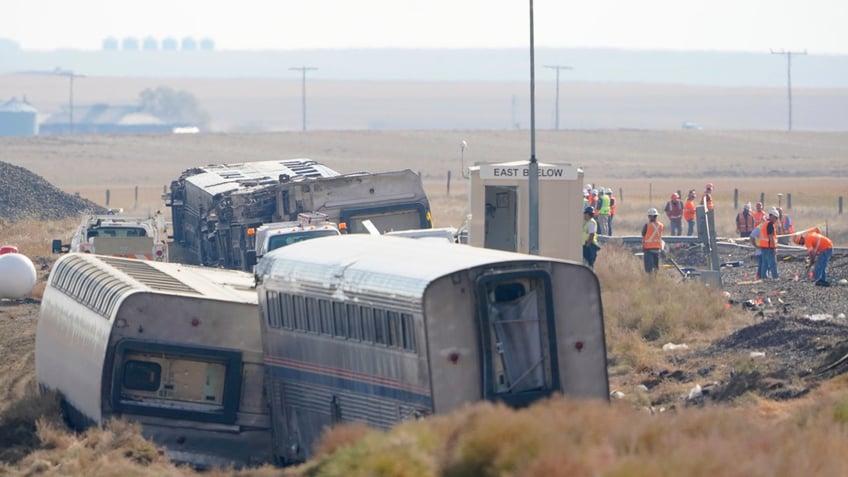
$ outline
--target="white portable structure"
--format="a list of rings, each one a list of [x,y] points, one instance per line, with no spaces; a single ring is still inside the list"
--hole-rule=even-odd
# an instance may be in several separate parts
[[[467,243],[474,246],[524,253],[529,253],[529,161],[517,161],[497,164],[480,164],[470,167],[469,202],[469,219],[467,223]],[[539,202],[538,207],[539,255],[582,262],[581,236],[582,232],[583,170],[570,164],[555,164],[539,163]]]

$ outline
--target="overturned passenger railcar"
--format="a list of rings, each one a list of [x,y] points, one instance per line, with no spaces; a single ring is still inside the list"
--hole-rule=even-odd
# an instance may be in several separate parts
[[[164,196],[165,205],[172,208],[173,237],[177,255],[176,260],[187,263],[236,269],[244,269],[244,255],[252,248],[248,241],[247,230],[276,220],[277,184],[311,178],[337,176],[337,172],[310,159],[292,159],[213,165],[189,169],[183,172],[179,178],[171,183],[170,193]]]
[[[596,275],[582,264],[556,259],[453,244],[387,236],[347,235],[312,239],[272,251],[257,264],[257,275],[267,392],[272,420],[273,452],[278,462],[291,463],[308,459],[320,434],[329,426],[358,420],[385,429],[404,419],[450,412],[465,404],[481,400],[499,401],[518,408],[558,393],[584,398],[609,399],[601,293]]]
[[[214,465],[254,465],[270,461],[270,424],[268,408],[262,391],[263,369],[256,293],[250,273],[86,254],[74,253],[59,257],[51,271],[42,300],[37,328],[35,353],[36,379],[41,388],[58,391],[69,422],[77,428],[102,424],[114,416],[141,423],[143,434],[165,448],[172,459],[202,467]]]

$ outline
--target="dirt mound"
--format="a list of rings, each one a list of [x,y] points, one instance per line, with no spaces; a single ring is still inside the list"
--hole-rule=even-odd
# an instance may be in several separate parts
[[[95,203],[88,200],[68,194],[54,186],[41,177],[24,168],[0,161],[0,205],[0,222],[12,223],[27,219],[50,220],[60,220],[68,217],[77,216],[84,212],[105,213],[105,209]]]

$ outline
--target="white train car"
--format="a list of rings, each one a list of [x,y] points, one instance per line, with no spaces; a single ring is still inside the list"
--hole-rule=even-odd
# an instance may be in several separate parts
[[[256,266],[268,400],[272,419],[273,451],[278,462],[293,463],[310,458],[314,443],[329,425],[358,420],[385,429],[404,419],[449,412],[473,401],[492,400],[519,407],[559,393],[582,398],[608,399],[609,392],[601,297],[598,279],[591,269],[570,261],[460,245],[387,236],[347,235],[317,238],[274,250]]]
[[[250,273],[197,267],[172,263],[152,262],[97,255],[73,253],[60,257],[51,271],[41,305],[36,338],[36,377],[40,387],[59,391],[68,419],[76,427],[99,425],[116,416],[141,423],[144,435],[165,448],[172,459],[202,467],[217,465],[251,465],[270,461],[270,421],[263,391],[263,368],[256,293]]]

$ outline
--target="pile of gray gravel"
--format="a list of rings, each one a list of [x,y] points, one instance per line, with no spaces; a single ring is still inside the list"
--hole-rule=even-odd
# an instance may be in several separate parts
[[[0,222],[12,223],[27,219],[48,220],[59,220],[70,217],[78,216],[84,212],[105,213],[105,209],[92,201],[68,194],[48,182],[43,178],[24,168],[0,161]]]

